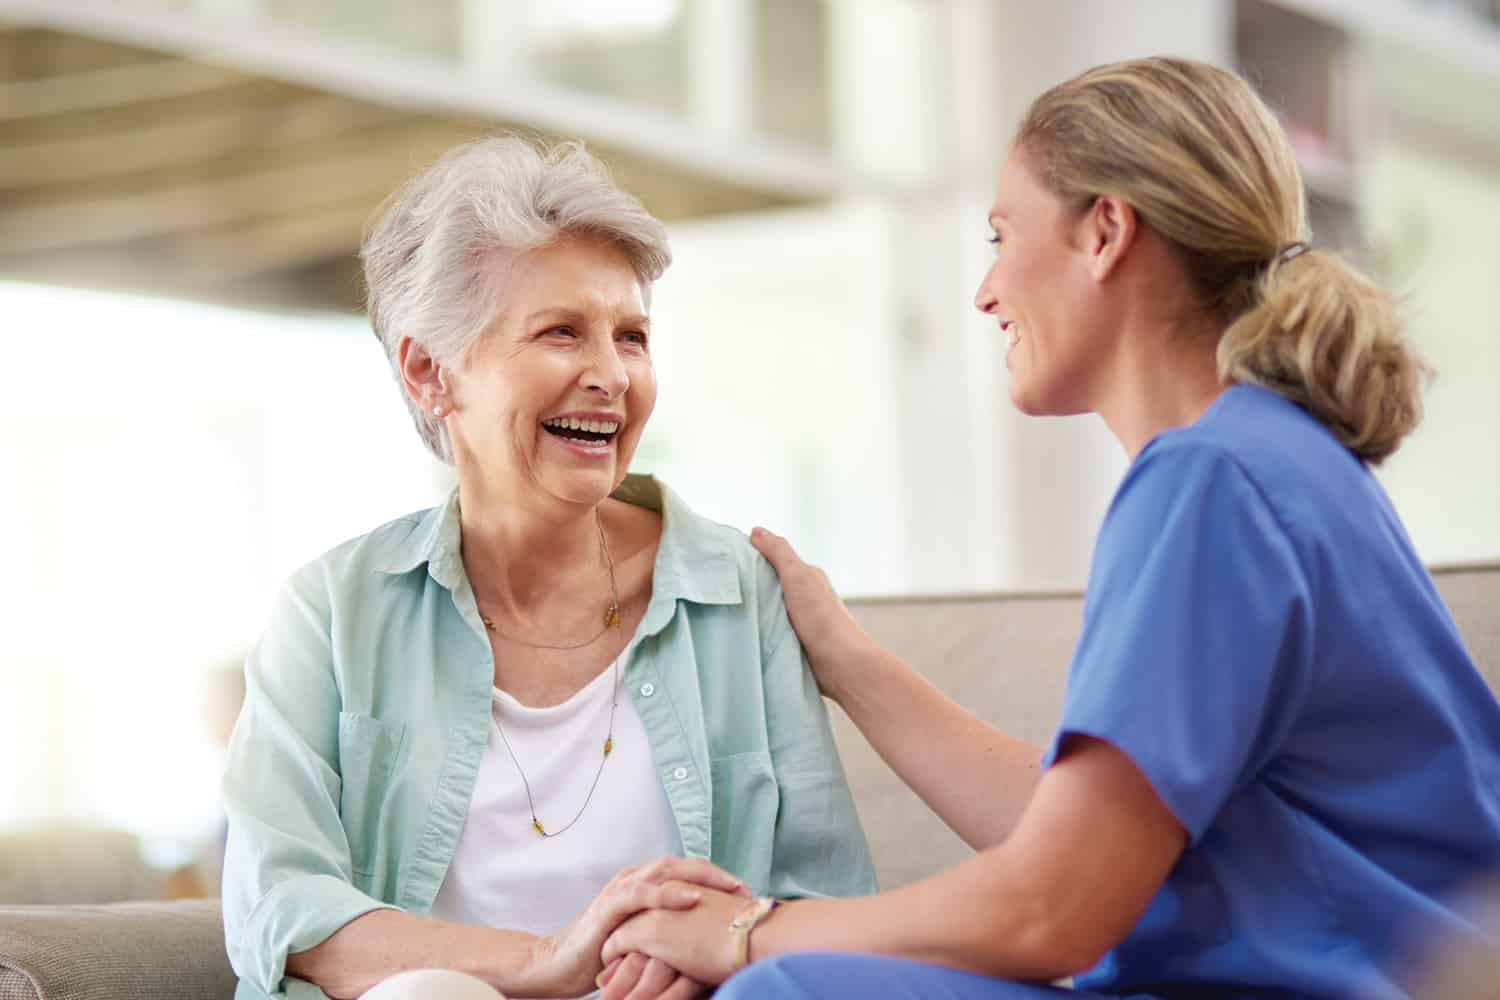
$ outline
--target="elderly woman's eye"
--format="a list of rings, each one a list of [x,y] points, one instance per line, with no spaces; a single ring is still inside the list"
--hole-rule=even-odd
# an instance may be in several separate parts
[[[572,337],[576,334],[571,326],[555,326],[544,331],[544,335],[553,335],[567,337]]]
[[[646,334],[641,331],[627,331],[620,334],[621,338],[628,342],[644,346],[648,339]]]

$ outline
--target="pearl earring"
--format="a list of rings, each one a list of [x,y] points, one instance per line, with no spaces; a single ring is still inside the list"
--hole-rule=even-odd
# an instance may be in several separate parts
[[[433,416],[440,418],[444,415],[444,409],[442,405],[435,405],[432,409]]]

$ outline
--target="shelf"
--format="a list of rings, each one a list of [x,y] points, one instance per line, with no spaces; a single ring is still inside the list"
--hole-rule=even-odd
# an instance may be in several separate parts
[[[1433,7],[1408,0],[1263,0],[1268,4],[1336,26],[1356,35],[1401,43],[1427,52],[1450,64],[1500,80],[1500,27],[1476,15],[1444,6]]]

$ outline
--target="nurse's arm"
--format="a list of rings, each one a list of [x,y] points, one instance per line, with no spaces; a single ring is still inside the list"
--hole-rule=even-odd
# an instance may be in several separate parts
[[[1039,785],[1042,748],[1008,734],[974,715],[889,651],[867,640],[858,670],[861,681],[844,692],[838,703],[889,767],[971,848],[982,851],[1003,842],[1015,829]]]
[[[1045,772],[1031,802],[1010,838],[950,870],[895,891],[861,899],[792,901],[776,909],[751,937],[752,956],[757,959],[792,950],[872,951],[1010,979],[1048,981],[1086,971],[1131,931],[1185,849],[1189,835],[1128,756],[1110,744],[1084,736],[1069,736],[1056,763]]]
[[[758,527],[751,540],[777,571],[788,613],[824,694],[838,703],[885,762],[956,833],[977,851],[996,845],[1010,835],[1038,785],[1041,748],[1000,731],[953,701],[897,656],[880,646],[859,627],[821,570],[804,562],[785,539]]]

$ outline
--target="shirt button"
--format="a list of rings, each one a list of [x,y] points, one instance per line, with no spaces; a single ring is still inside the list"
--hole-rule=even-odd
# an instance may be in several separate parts
[[[687,778],[688,772],[686,768],[682,767],[678,767],[673,772],[673,778],[680,781]]]
[[[640,694],[644,697],[650,697],[654,695],[655,687],[653,683],[647,682],[642,685],[640,689]]]

